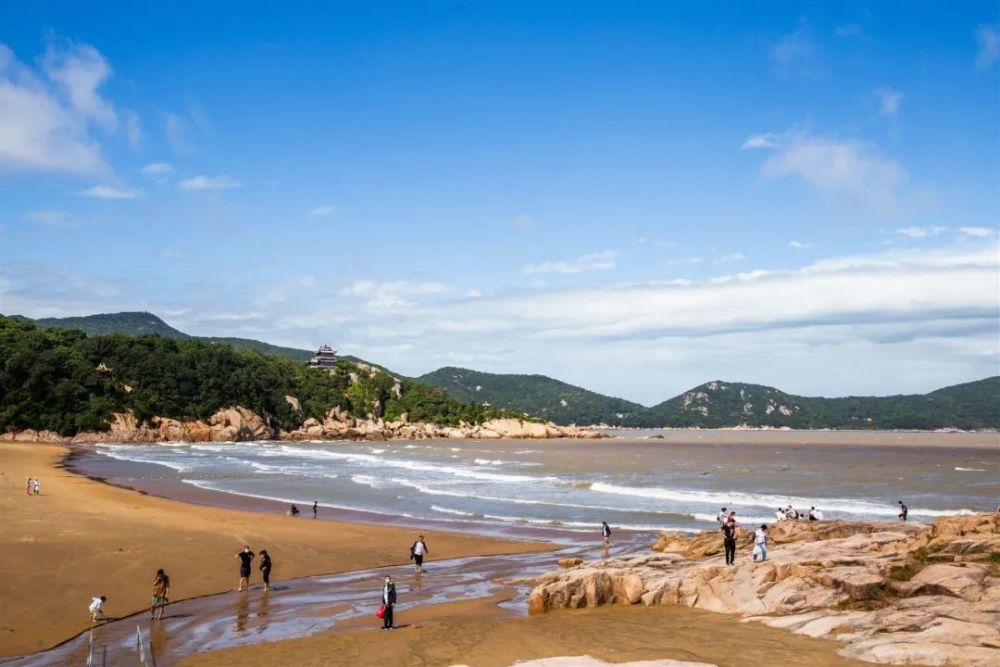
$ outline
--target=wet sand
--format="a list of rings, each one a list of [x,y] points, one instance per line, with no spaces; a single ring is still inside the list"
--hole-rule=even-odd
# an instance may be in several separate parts
[[[221,592],[235,587],[238,581],[238,562],[233,555],[247,543],[255,550],[267,547],[274,560],[273,580],[407,563],[414,530],[397,526],[297,519],[248,511],[199,506],[151,496],[93,481],[58,467],[67,450],[57,445],[0,443],[0,512],[4,517],[0,547],[0,655],[16,655],[48,648],[89,627],[87,608],[92,596],[107,595],[106,612],[114,618],[141,611],[148,603],[155,569],[163,567],[172,578],[171,600],[177,600]],[[484,536],[425,531],[434,559],[550,550],[547,544],[493,539]],[[41,477],[41,497],[27,497],[23,491],[26,476]],[[255,567],[252,581],[261,582]]]
[[[391,632],[368,630],[324,634],[308,638],[207,653],[185,660],[182,667],[234,667],[251,664],[260,667],[324,667],[330,665],[399,665],[433,667],[462,664],[478,667],[507,667],[520,660],[560,656],[588,655],[614,663],[639,660],[670,659],[703,662],[724,667],[767,665],[794,667],[859,667],[867,663],[847,659],[835,654],[839,644],[831,641],[811,639],[753,623],[741,623],[737,618],[696,610],[673,607],[614,607],[556,612],[525,618],[495,618],[495,603],[490,599],[451,603],[413,612],[400,620],[407,626]]]

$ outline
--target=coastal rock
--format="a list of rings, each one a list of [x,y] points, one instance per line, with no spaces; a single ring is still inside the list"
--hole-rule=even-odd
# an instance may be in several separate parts
[[[575,567],[583,563],[583,559],[579,557],[569,557],[565,558],[562,558],[557,561],[558,566],[564,568],[570,568]]]
[[[740,536],[736,566],[724,566],[721,556],[721,537],[716,530],[693,536],[670,532],[659,535],[652,554],[613,558],[539,577],[529,599],[529,611],[538,614],[550,609],[589,607],[607,604],[680,605],[731,614],[814,637],[826,637],[847,642],[843,655],[878,662],[984,666],[1000,664],[1000,578],[995,565],[958,561],[964,554],[987,554],[1000,535],[996,514],[971,517],[944,517],[935,524],[783,521],[770,526],[769,561],[749,563],[750,538],[747,530]]]

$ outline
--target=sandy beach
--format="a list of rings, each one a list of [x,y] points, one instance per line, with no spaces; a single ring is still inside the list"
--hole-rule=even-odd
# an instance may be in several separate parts
[[[106,612],[113,618],[135,613],[148,605],[153,575],[158,568],[164,568],[172,578],[171,599],[176,600],[221,592],[237,586],[238,568],[234,555],[245,544],[270,550],[274,563],[273,580],[405,563],[413,536],[399,527],[290,518],[229,509],[197,506],[145,495],[93,481],[58,467],[67,449],[54,445],[3,443],[0,447],[0,511],[4,516],[4,530],[0,532],[0,548],[5,555],[0,570],[0,655],[15,655],[44,649],[89,627],[87,607],[92,596],[107,595]],[[479,536],[427,531],[426,536],[436,558],[546,550],[546,544],[497,540]],[[23,482],[29,476],[41,478],[41,496],[26,497]],[[255,568],[253,583],[261,583]]]

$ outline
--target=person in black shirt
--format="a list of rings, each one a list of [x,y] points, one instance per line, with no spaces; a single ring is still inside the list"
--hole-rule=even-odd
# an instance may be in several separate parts
[[[720,529],[724,535],[724,545],[726,565],[733,565],[735,561],[736,542],[735,535],[735,525],[728,523],[723,523]]]
[[[240,568],[240,578],[238,591],[242,591],[249,588],[249,578],[251,574],[251,563],[255,556],[254,552],[252,552],[249,546],[245,546],[244,550],[234,556],[240,559],[241,563]]]
[[[908,507],[904,504],[902,500],[899,500],[898,503],[900,511],[898,517],[900,520],[906,522],[908,514]]]
[[[314,501],[312,509],[313,517],[314,519],[317,518],[318,510],[318,501]]]
[[[262,574],[264,585],[264,590],[269,592],[270,588],[269,583],[272,564],[271,559],[267,551],[267,550],[262,549],[259,556],[261,557],[259,567]]]

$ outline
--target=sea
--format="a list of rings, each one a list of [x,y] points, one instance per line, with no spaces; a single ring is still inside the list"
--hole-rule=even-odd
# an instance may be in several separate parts
[[[419,521],[477,526],[485,531],[505,527],[594,534],[606,520],[615,532],[696,531],[713,527],[718,510],[726,506],[745,525],[772,522],[776,509],[791,506],[804,513],[814,506],[828,519],[894,520],[901,499],[909,506],[910,520],[929,521],[943,515],[993,511],[1000,502],[1000,447],[930,446],[908,445],[905,435],[892,444],[811,441],[807,434],[795,442],[732,442],[706,434],[691,442],[663,442],[654,431],[599,440],[430,440],[375,442],[331,441],[300,442],[272,441],[220,443],[98,444],[92,447],[98,455],[162,470],[194,488],[296,505],[308,516],[315,500],[327,516],[331,510],[357,511]]]

